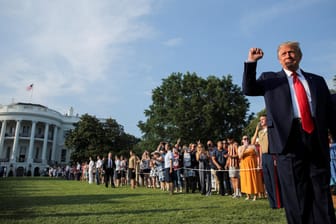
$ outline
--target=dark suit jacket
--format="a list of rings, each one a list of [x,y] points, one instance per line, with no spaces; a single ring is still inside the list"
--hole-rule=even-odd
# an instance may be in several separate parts
[[[108,159],[107,157],[104,161],[103,166],[103,170],[105,170],[105,172],[108,168]],[[112,160],[112,169],[116,168],[115,167],[115,163],[113,159]]]
[[[263,72],[260,77],[256,80],[256,71],[257,63],[245,63],[243,79],[243,85],[242,85],[244,94],[250,96],[264,96],[266,108],[269,144],[269,149],[270,153],[281,154],[284,150],[288,141],[294,117],[293,109],[288,80],[284,71],[274,72]],[[333,114],[330,92],[323,78],[317,75],[316,75],[302,71],[308,83],[311,92],[312,104],[316,130],[318,135],[320,150],[329,155],[328,134],[328,128],[331,132],[336,137],[336,123],[335,114]]]

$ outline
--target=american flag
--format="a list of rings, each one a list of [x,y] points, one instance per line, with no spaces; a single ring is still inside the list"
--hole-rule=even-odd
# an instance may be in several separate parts
[[[30,85],[26,87],[27,92],[28,91],[31,91],[32,90],[34,85],[32,84],[30,84]]]

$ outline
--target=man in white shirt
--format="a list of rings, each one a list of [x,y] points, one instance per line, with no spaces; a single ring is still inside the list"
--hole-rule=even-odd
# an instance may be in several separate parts
[[[100,156],[97,156],[96,167],[96,184],[99,185],[100,183],[101,174],[102,170],[102,159],[101,161]]]
[[[165,181],[167,185],[168,183],[168,189],[171,195],[172,193],[173,195],[173,181],[172,177],[173,171],[173,154],[171,149],[171,145],[168,143],[166,143],[165,146],[166,153],[164,158],[165,162]]]

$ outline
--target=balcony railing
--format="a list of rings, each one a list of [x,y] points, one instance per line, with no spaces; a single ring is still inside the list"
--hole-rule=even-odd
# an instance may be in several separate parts
[[[30,134],[28,133],[20,133],[20,137],[30,137]]]
[[[16,160],[16,162],[26,162],[26,158],[24,157],[18,157]]]
[[[10,159],[8,158],[0,158],[0,162],[9,162]]]

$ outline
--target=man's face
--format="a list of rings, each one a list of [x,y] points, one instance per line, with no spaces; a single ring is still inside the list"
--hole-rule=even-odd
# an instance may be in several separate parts
[[[299,64],[302,56],[301,57],[301,53],[295,48],[289,45],[283,45],[279,48],[278,55],[278,59],[283,68],[291,71],[295,71],[299,68]]]
[[[207,146],[212,147],[213,144],[212,141],[209,140],[207,143]]]
[[[266,124],[266,117],[262,116],[260,118],[260,124],[263,126],[267,125]]]
[[[192,150],[190,151],[194,151],[196,147],[196,144],[192,144],[190,149]]]

